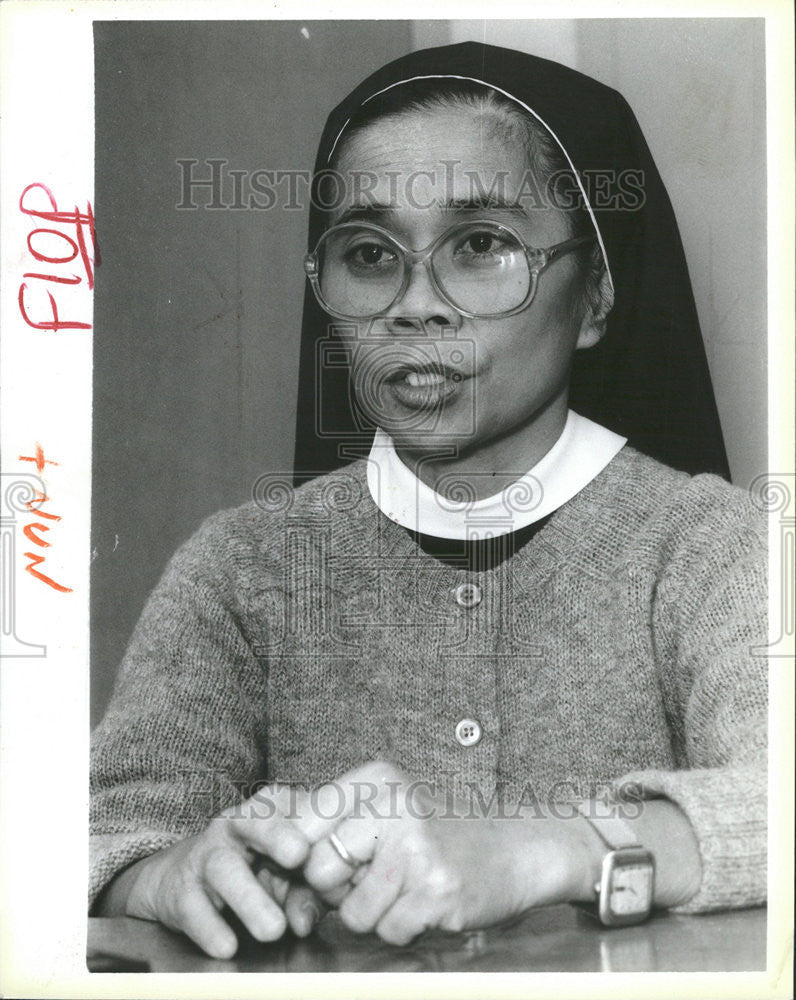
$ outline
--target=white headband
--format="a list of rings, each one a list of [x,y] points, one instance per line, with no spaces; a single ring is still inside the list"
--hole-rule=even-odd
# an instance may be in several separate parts
[[[510,93],[495,85],[476,78],[451,74],[428,74],[397,81],[371,95],[363,101],[362,105],[397,86],[419,80],[436,79],[452,79],[473,82],[492,89],[518,104],[541,124],[557,143],[571,169],[583,197],[584,203],[593,224],[602,253],[612,290],[614,286],[606,250],[598,224],[579,174],[562,143],[556,134],[538,113],[522,101]],[[327,161],[330,161],[341,137],[351,120],[350,116],[344,123],[332,144]]]

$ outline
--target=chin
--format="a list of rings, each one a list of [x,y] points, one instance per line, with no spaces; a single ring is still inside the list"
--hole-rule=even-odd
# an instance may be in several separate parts
[[[382,427],[392,439],[396,449],[403,450],[416,454],[438,453],[442,451],[449,453],[451,459],[469,450],[475,443],[475,436],[471,433],[458,433],[453,429],[435,428],[424,429],[412,428],[396,428]]]
[[[385,407],[379,416],[373,415],[375,421],[392,439],[396,446],[418,451],[427,451],[444,447],[468,448],[476,439],[475,414],[468,408],[443,406],[411,410],[404,408]]]

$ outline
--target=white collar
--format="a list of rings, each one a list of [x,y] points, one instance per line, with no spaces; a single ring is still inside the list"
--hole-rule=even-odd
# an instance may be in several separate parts
[[[550,514],[576,495],[604,469],[628,440],[569,409],[566,424],[556,443],[532,469],[499,493],[481,500],[467,499],[466,484],[460,483],[459,500],[451,500],[427,486],[400,460],[388,433],[377,429],[369,457],[367,471],[368,486],[374,502],[388,518],[408,529],[443,538],[465,540],[500,536],[526,526]]]

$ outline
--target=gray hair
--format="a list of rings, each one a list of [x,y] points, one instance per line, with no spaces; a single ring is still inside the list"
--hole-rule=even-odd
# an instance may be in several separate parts
[[[353,137],[375,123],[404,116],[414,112],[465,110],[481,119],[490,137],[508,144],[521,143],[531,172],[548,192],[553,178],[569,177],[577,184],[571,167],[554,138],[541,124],[512,99],[490,87],[473,81],[450,78],[419,78],[391,88],[362,105],[359,111],[347,124],[330,166],[336,165]],[[581,293],[575,303],[576,311],[587,307],[596,315],[606,315],[614,302],[609,283],[603,280],[607,270],[600,243],[596,241],[575,251],[581,277]],[[568,206],[565,213],[570,236],[595,235],[595,223],[579,198],[575,205]]]

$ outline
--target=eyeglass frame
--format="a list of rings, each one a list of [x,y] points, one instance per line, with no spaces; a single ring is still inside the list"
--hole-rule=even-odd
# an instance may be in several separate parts
[[[596,241],[596,235],[575,237],[546,248],[533,247],[513,227],[491,220],[464,220],[451,226],[437,237],[425,249],[414,251],[409,249],[390,231],[373,223],[352,221],[346,222],[330,227],[319,239],[314,250],[304,255],[304,270],[318,302],[325,311],[336,318],[355,321],[374,318],[387,313],[405,294],[409,286],[413,268],[418,263],[423,263],[432,286],[437,294],[455,311],[466,318],[477,319],[507,318],[517,314],[529,307],[535,296],[540,274],[556,259],[587,243]],[[473,313],[458,306],[442,288],[434,275],[431,258],[436,249],[456,230],[468,228],[481,223],[509,233],[522,246],[530,272],[530,285],[524,300],[516,307],[496,313]],[[323,242],[331,234],[346,229],[355,229],[372,231],[384,237],[397,247],[403,256],[403,282],[388,306],[373,313],[358,316],[342,313],[332,309],[324,299],[319,286],[318,252]]]

